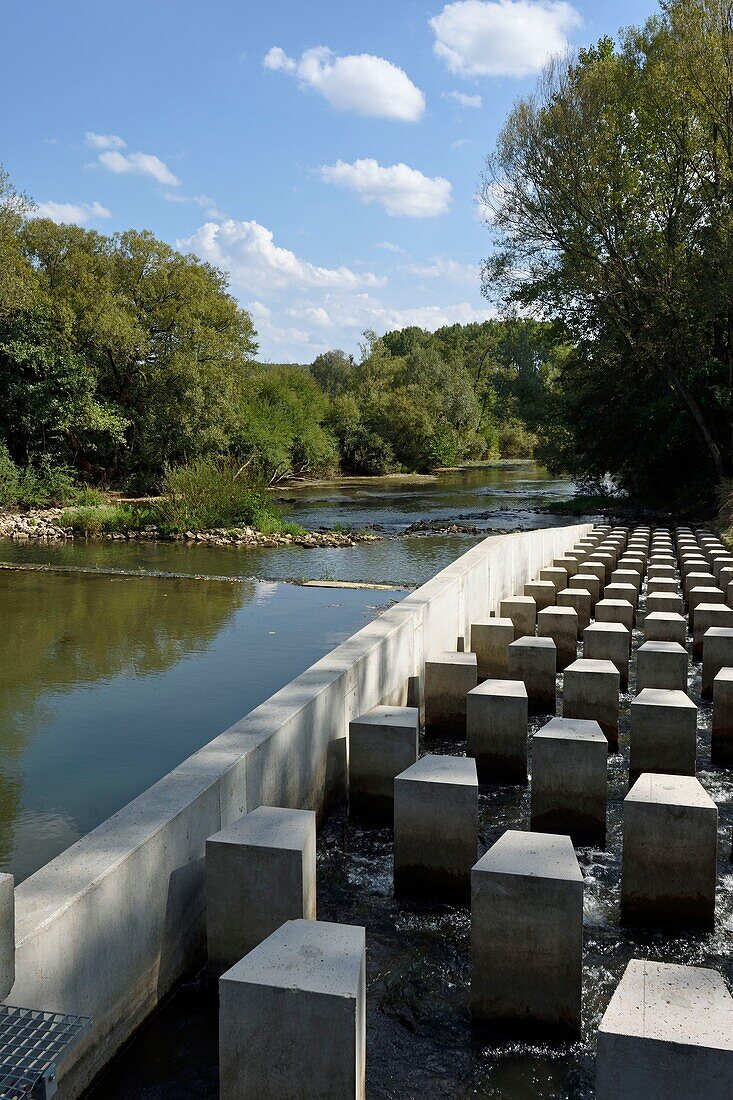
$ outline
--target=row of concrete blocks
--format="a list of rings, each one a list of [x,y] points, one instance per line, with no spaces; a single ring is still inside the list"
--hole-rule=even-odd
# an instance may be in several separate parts
[[[298,917],[285,920],[237,961],[220,979],[220,1096],[225,1100],[283,1100],[297,1096],[363,1100],[365,1093],[366,1035],[366,966],[365,929]],[[471,1010],[475,1024],[539,1029],[549,1034],[577,1035],[582,1023],[583,877],[569,838],[544,833],[507,831],[471,870]],[[717,1100],[730,1096],[733,1074],[733,1003],[720,976],[713,971],[633,960],[619,984],[598,1030],[597,1097],[665,1098],[673,1093],[694,1096],[698,1088]]]

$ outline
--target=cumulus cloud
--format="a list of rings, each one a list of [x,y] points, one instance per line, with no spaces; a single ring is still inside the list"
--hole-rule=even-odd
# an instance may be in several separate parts
[[[434,217],[447,211],[450,203],[451,183],[443,177],[429,177],[402,162],[385,168],[372,158],[364,158],[351,164],[338,160],[335,165],[321,167],[319,171],[325,182],[348,189],[357,195],[366,204],[377,202],[391,216]]]
[[[434,51],[451,72],[464,76],[525,76],[539,71],[550,56],[563,53],[568,47],[567,33],[582,22],[576,10],[564,0],[458,0],[447,4],[439,14],[429,21],[435,36]]]
[[[85,144],[91,148],[103,150],[106,149],[121,149],[126,147],[126,142],[119,136],[112,134],[102,134],[91,131],[87,131],[85,135]]]
[[[421,264],[417,263],[403,265],[403,270],[420,278],[443,279],[455,282],[465,282],[478,284],[479,271],[476,265],[461,262],[445,257],[439,257],[432,258],[429,262]]]
[[[280,47],[272,47],[264,57],[265,68],[290,74],[298,78],[302,86],[316,90],[333,108],[354,112],[361,115],[389,118],[414,122],[421,118],[425,109],[425,97],[402,69],[383,58],[369,54],[337,56],[326,46],[317,46],[304,52],[298,60],[288,56]]]
[[[139,152],[124,154],[114,150],[108,150],[99,155],[99,162],[107,169],[117,174],[136,174],[149,176],[161,184],[174,187],[180,185],[180,180],[172,173],[164,162],[155,155]]]
[[[320,267],[300,258],[291,250],[275,245],[273,232],[255,221],[240,221],[229,219],[222,223],[206,222],[190,237],[178,241],[177,246],[227,270],[236,286],[256,292],[263,288],[278,289],[297,287],[344,288],[350,289],[379,285],[382,280],[370,273],[359,274],[345,266],[334,268]]]
[[[472,95],[456,91],[451,91],[446,93],[442,93],[443,98],[448,98],[457,102],[460,106],[468,108],[482,108],[482,97],[478,94]]]
[[[92,204],[78,203],[61,203],[49,200],[38,204],[35,212],[36,216],[50,219],[58,224],[71,224],[83,226],[93,219],[108,218],[112,216],[110,210],[95,200]]]

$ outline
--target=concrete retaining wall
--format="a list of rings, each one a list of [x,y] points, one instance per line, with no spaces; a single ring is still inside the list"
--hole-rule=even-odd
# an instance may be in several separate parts
[[[20,1006],[91,1015],[92,1032],[64,1067],[60,1092],[66,1100],[77,1097],[176,982],[204,958],[205,936],[203,865],[205,839],[260,803],[322,810],[329,795],[343,786],[349,720],[379,703],[420,702],[423,659],[456,646],[472,622],[496,609],[501,599],[516,592],[546,564],[572,546],[590,527],[578,525],[486,539],[405,599],[365,627],[159,781],[155,785],[16,888],[16,982],[7,1001]]]

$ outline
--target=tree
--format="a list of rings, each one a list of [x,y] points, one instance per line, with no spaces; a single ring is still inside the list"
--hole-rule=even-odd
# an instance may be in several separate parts
[[[607,38],[572,59],[552,61],[533,95],[520,101],[511,112],[487,165],[480,193],[491,214],[497,249],[483,268],[485,294],[559,322],[575,348],[559,375],[550,435],[565,442],[559,450],[575,475],[599,471],[601,460],[620,483],[639,493],[672,495],[675,487],[664,475],[671,461],[692,480],[704,485],[732,470],[733,272],[733,13],[725,0],[671,0],[642,28],[622,32],[618,47]],[[601,425],[593,401],[611,413]]]

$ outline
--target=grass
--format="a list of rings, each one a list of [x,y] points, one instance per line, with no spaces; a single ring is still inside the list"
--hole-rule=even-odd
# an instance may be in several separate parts
[[[143,527],[156,523],[155,510],[130,504],[111,505],[89,504],[63,511],[59,519],[59,525],[73,529],[76,534],[91,537],[107,534],[123,533],[133,530],[139,530]]]

